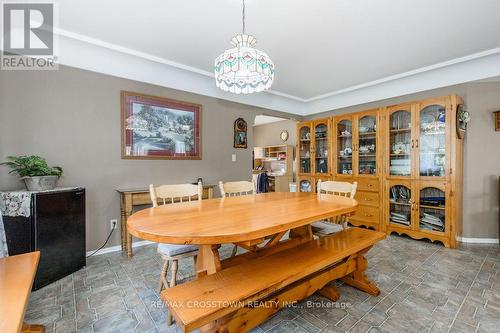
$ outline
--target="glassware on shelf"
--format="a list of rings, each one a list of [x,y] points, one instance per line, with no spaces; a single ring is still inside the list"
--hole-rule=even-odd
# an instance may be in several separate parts
[[[311,173],[311,133],[309,127],[301,127],[299,133],[299,160],[300,173]]]
[[[389,213],[390,223],[398,225],[409,226],[411,225],[411,209],[412,205],[411,196],[411,189],[403,185],[395,185],[390,188],[389,195],[390,212]]]
[[[359,163],[358,164],[358,173],[364,175],[371,175],[376,174],[377,165],[376,164],[377,149],[376,144],[376,131],[377,125],[375,116],[364,116],[359,119],[358,126],[359,137],[358,150]]]
[[[420,111],[420,124],[419,148],[419,170],[420,176],[434,176],[441,177],[445,176],[446,136],[446,111],[444,106],[440,105],[431,105],[424,108]]]
[[[318,173],[324,173],[324,174],[328,173],[328,128],[327,124],[319,124],[314,128],[315,134],[315,172]]]
[[[337,125],[337,150],[339,154],[338,159],[338,174],[352,174],[352,124],[351,120],[341,120]]]
[[[419,205],[420,209],[419,216],[419,228],[423,230],[429,230],[441,232],[445,232],[445,192],[440,189],[432,187],[425,187],[420,192],[420,200]]]
[[[393,112],[390,117],[390,134],[389,143],[390,155],[389,162],[390,160],[389,171],[390,175],[395,176],[410,176],[411,174],[411,112],[407,110],[398,110],[400,111]]]

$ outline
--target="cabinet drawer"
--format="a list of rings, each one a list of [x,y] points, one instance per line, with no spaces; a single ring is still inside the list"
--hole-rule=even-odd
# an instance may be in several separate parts
[[[350,218],[354,220],[361,220],[374,223],[378,223],[379,221],[379,208],[377,207],[366,206],[360,205],[357,210],[355,214],[351,217]]]
[[[380,206],[380,201],[379,203],[380,198],[378,192],[357,191],[355,195],[355,199],[358,201],[359,205]]]
[[[358,182],[357,191],[373,191],[378,192],[379,190],[379,181],[378,179],[370,180],[360,179],[355,180]]]

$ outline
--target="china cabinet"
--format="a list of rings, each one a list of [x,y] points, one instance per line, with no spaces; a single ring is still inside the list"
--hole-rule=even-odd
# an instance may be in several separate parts
[[[297,149],[296,147],[298,166],[297,171],[298,175],[311,175],[312,160],[311,162],[312,148],[312,141],[311,137],[312,127],[312,122],[303,122],[298,124],[297,133]]]
[[[335,176],[338,178],[344,178],[361,177],[376,178],[380,174],[378,166],[380,162],[380,128],[379,124],[380,110],[376,109],[348,115],[338,116],[334,118],[334,131],[336,144],[335,165]]]
[[[331,118],[327,118],[306,122],[302,122],[297,125],[297,145],[296,149],[297,153],[297,175],[298,191],[305,192],[315,192],[316,184],[319,179],[324,180],[330,180],[332,172],[331,155],[332,148],[331,123]]]
[[[435,241],[439,241],[449,247],[455,245],[450,238],[450,230],[451,226],[450,221],[450,204],[446,198],[450,198],[449,185],[444,181],[391,180],[386,181],[385,193],[386,201],[385,201],[387,228],[388,233],[395,232],[399,234],[405,234],[413,238],[419,239],[426,238]]]
[[[345,115],[334,118],[335,126],[334,124],[335,131],[336,151],[335,160],[336,160],[335,177],[341,177],[352,178],[353,172],[353,163],[354,165],[353,154],[354,147],[353,140],[353,115]]]
[[[409,179],[415,176],[412,172],[414,169],[413,165],[415,158],[413,149],[414,147],[416,136],[414,128],[412,126],[415,122],[415,117],[414,106],[411,104],[404,104],[387,108],[384,118],[387,120],[386,127],[386,133],[387,137],[386,144],[386,158],[384,159],[387,164],[385,168],[388,178],[395,179]]]
[[[462,217],[463,139],[457,135],[457,108],[464,103],[459,96],[452,95],[331,117],[329,126],[327,118],[300,123],[297,128],[299,141],[296,147],[300,157],[297,161],[299,191],[315,191],[317,179],[358,182],[356,197],[359,204],[356,214],[350,217],[350,223],[356,226],[362,226],[392,233],[404,234],[417,239],[425,238],[440,242],[449,247],[456,247],[456,236],[461,234]]]
[[[464,103],[459,96],[452,95],[413,103],[388,107],[385,115],[386,123],[386,163],[384,175],[385,181],[384,223],[387,233],[395,232],[399,234],[405,234],[413,238],[425,238],[435,241],[441,241],[445,246],[456,247],[456,235],[461,233],[462,181],[462,159],[463,141],[457,134],[457,107]]]
[[[328,119],[323,119],[317,120],[313,122],[313,153],[314,157],[313,164],[314,175],[320,176],[331,175],[331,163],[329,162],[330,158],[329,158],[331,151],[331,136],[329,135],[331,127],[331,120],[327,118]]]
[[[380,188],[380,170],[379,166],[381,158],[380,115],[380,109],[375,109],[347,115],[338,116],[334,118],[334,139],[336,143],[335,166],[334,178],[339,181],[358,182],[358,187],[355,197],[359,204],[358,210],[354,215],[350,217],[350,223],[356,226],[363,226],[372,228],[378,230],[382,229],[380,223],[381,216],[380,201],[381,198],[378,192]]]

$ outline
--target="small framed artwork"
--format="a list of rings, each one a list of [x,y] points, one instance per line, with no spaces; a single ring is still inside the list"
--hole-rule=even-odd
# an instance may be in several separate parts
[[[234,123],[234,148],[247,148],[247,125],[246,121],[242,118],[238,118]]]
[[[196,160],[201,159],[201,105],[130,92],[122,91],[121,96],[122,146],[122,159],[161,159]]]
[[[494,114],[495,130],[496,131],[500,131],[500,111],[495,111]]]

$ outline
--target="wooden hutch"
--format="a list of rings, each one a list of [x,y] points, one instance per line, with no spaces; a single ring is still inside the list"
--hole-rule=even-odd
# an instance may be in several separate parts
[[[391,233],[405,234],[416,239],[428,238],[432,241],[439,241],[448,247],[456,247],[456,236],[461,234],[462,214],[463,140],[457,135],[457,106],[463,104],[462,98],[455,95],[441,97],[337,116],[298,124],[297,167],[299,183],[298,190],[307,190],[307,186],[301,186],[301,182],[307,181],[311,182],[310,190],[314,192],[317,179],[358,182],[358,189],[355,197],[359,203],[358,212],[349,220],[353,225],[367,227]],[[328,173],[317,175],[315,165],[315,137],[310,135],[311,140],[308,147],[305,133],[314,131],[315,125],[320,123],[331,124],[327,127],[332,129],[328,134]],[[307,156],[313,156],[308,168]]]
[[[316,184],[319,179],[324,180],[331,179],[332,173],[331,155],[332,151],[332,118],[325,118],[312,121],[299,123],[297,127],[297,144],[296,148],[297,156],[297,168],[296,166],[298,191],[307,192],[315,191]]]
[[[379,109],[375,109],[356,113],[333,117],[335,149],[334,160],[335,170],[333,179],[340,181],[357,182],[358,186],[355,197],[359,204],[356,214],[349,219],[352,225],[370,227],[377,230],[383,230],[380,224],[382,213],[380,202],[382,198],[380,194],[381,184],[382,145],[381,132],[382,128],[380,119],[381,113]]]

